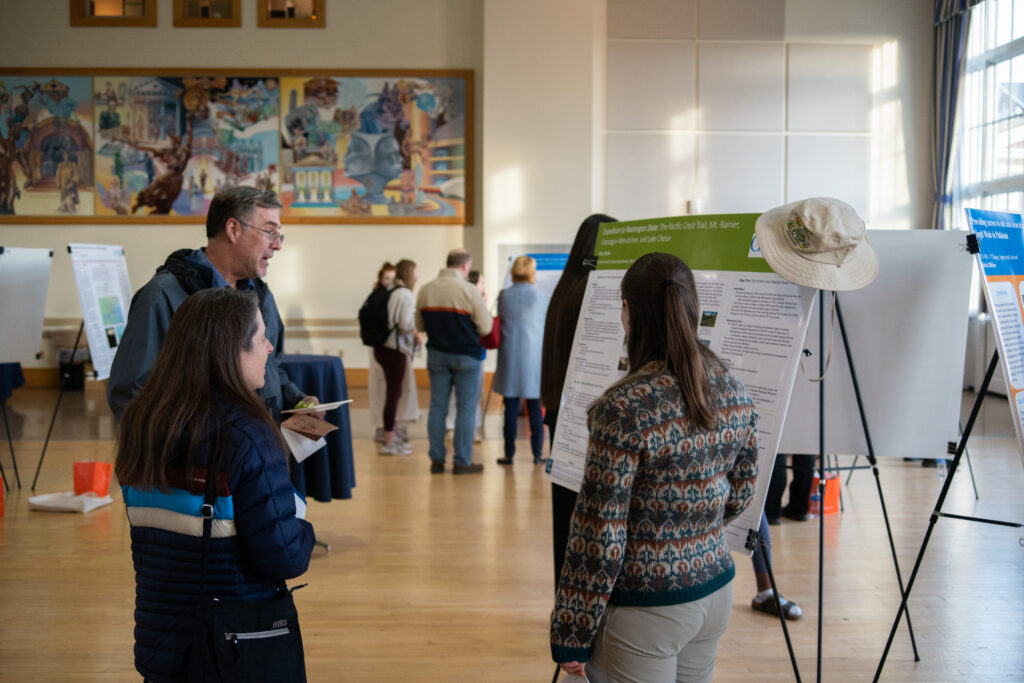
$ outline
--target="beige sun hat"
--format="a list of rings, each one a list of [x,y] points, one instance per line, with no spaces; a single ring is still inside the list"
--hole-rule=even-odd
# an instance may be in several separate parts
[[[762,214],[756,222],[755,230],[759,247],[765,259],[776,273],[794,283],[818,289],[839,291],[859,289],[873,281],[878,272],[878,259],[866,235],[865,225],[851,206],[835,198],[810,198],[772,209]]]

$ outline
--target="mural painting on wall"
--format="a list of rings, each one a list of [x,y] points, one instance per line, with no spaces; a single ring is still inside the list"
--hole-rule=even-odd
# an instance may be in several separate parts
[[[97,215],[188,215],[205,216],[209,202],[218,190],[237,185],[257,186],[276,191],[278,187],[278,78],[221,76],[206,78],[139,76],[97,76],[94,85],[94,101],[99,114],[96,120],[96,173]]]
[[[461,77],[354,77],[314,76],[281,78],[281,198],[288,216],[340,216],[350,219],[399,218],[466,218],[466,79]]]
[[[333,71],[211,70],[206,76],[185,76],[178,70],[67,69],[0,69],[0,223],[35,222],[144,222],[148,217],[201,222],[216,191],[241,184],[277,191],[284,205],[283,218],[300,223],[471,223],[472,208],[472,125],[473,75],[471,71]]]
[[[0,75],[0,215],[91,215],[94,211],[93,200],[92,79],[87,76],[60,77]]]

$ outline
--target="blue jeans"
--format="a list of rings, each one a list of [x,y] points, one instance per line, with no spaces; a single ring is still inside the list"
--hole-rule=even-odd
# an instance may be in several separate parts
[[[470,465],[472,458],[475,406],[478,401],[478,383],[482,365],[480,359],[469,356],[442,352],[435,349],[428,349],[427,364],[430,381],[430,405],[428,417],[429,456],[432,461],[444,463],[446,457],[445,436],[449,397],[454,385],[456,400],[456,419],[454,433],[454,464],[462,466]]]

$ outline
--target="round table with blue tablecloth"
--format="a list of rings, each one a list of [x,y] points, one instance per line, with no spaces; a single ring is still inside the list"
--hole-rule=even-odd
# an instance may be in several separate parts
[[[339,428],[325,435],[327,446],[299,463],[291,462],[292,483],[301,494],[321,502],[328,502],[333,499],[350,499],[355,485],[355,477],[349,408],[348,403],[326,413],[326,420]],[[349,399],[343,363],[339,357],[326,355],[284,354],[279,359],[279,364],[299,388],[308,395],[317,396],[322,404]]]

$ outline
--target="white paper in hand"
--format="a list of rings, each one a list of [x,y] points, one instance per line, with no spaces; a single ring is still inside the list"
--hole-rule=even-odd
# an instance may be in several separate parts
[[[293,456],[297,462],[302,462],[311,455],[327,445],[324,438],[315,441],[305,437],[285,427],[281,431],[285,441],[291,451]]]
[[[572,675],[567,675],[561,680],[565,683],[589,683],[588,677],[584,676],[583,677]]]
[[[296,512],[296,517],[300,519],[305,519],[306,515],[307,505],[297,492],[293,492],[295,500]]]

